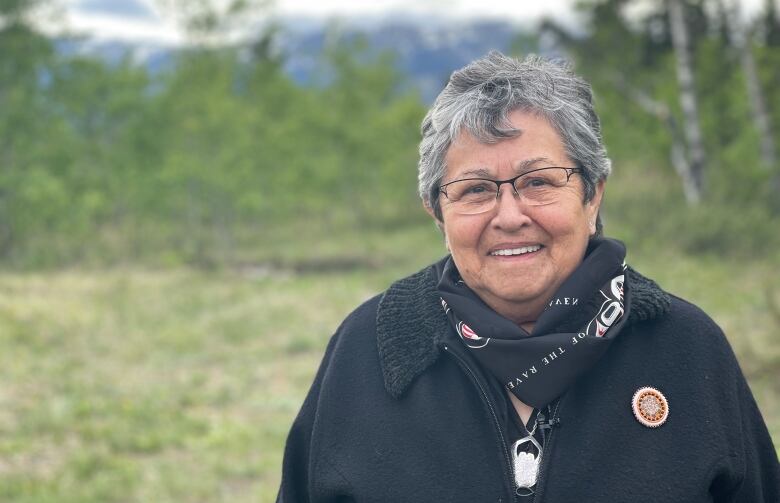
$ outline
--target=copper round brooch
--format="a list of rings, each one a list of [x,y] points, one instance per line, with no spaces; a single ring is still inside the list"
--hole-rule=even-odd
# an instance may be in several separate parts
[[[669,411],[669,406],[666,397],[657,389],[650,387],[643,387],[636,391],[632,400],[632,407],[634,415],[639,422],[648,427],[654,428],[662,425],[667,419]]]

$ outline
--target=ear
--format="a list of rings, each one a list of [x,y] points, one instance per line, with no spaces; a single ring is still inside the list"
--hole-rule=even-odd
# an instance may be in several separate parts
[[[423,202],[423,206],[425,210],[433,219],[436,225],[443,234],[444,232],[443,222],[437,218],[433,208],[430,206],[429,202]]]
[[[596,233],[596,222],[600,207],[604,191],[605,182],[602,180],[596,184],[595,191],[593,198],[586,203],[586,209],[590,234],[592,235]]]

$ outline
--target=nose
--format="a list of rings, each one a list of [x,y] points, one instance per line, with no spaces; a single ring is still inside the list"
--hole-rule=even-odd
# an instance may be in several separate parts
[[[527,206],[515,191],[511,184],[506,184],[510,187],[501,187],[499,190],[494,211],[494,216],[492,220],[492,225],[505,231],[513,231],[529,224],[531,220],[527,213]]]

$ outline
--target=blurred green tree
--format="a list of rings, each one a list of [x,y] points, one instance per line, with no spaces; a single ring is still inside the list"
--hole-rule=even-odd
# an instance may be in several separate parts
[[[688,93],[695,96],[706,162],[701,169],[702,208],[693,210],[680,207],[684,192],[680,183],[670,191],[671,172],[684,173],[692,160],[689,153],[692,141],[684,135],[686,121],[677,77],[679,73],[673,41],[669,2],[648,3],[631,0],[583,0],[577,4],[588,21],[583,35],[573,35],[551,22],[542,27],[558,39],[578,68],[593,84],[610,155],[623,172],[631,172],[643,179],[647,207],[658,207],[658,213],[644,211],[644,215],[622,210],[619,217],[631,222],[626,228],[638,226],[648,238],[663,236],[689,250],[771,249],[776,221],[771,209],[780,192],[770,181],[778,177],[778,165],[767,166],[766,148],[762,148],[762,127],[756,113],[756,92],[765,95],[762,110],[773,124],[780,105],[766,75],[776,73],[775,49],[755,38],[749,49],[755,52],[759,79],[752,80],[729,25],[735,15],[719,0],[691,0],[675,3],[685,14],[679,17],[685,29],[690,50],[689,65],[694,86],[688,85]],[[744,238],[738,246],[726,245],[726,235],[735,232]],[[633,202],[618,200],[617,204],[630,208]],[[754,216],[750,219],[734,217],[739,214]]]

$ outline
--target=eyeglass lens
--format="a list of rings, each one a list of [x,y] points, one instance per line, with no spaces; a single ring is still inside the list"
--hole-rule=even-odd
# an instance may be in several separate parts
[[[563,193],[562,189],[566,186],[571,173],[569,169],[561,167],[552,167],[535,170],[518,176],[510,180],[498,181],[486,179],[470,179],[458,180],[445,185],[446,198],[458,212],[466,214],[474,214],[489,211],[495,206],[500,193],[500,186],[504,184],[513,185],[515,193],[528,205],[542,205],[556,203]]]

